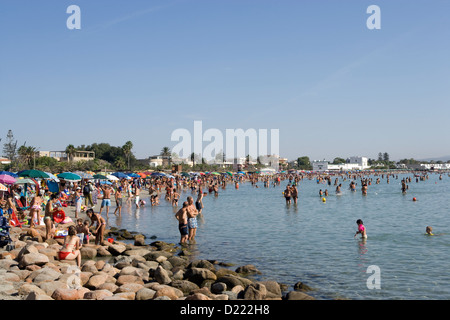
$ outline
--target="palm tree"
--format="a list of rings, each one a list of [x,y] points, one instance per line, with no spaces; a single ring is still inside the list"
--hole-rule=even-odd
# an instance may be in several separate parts
[[[122,150],[128,162],[128,170],[130,170],[130,157],[132,152],[131,151],[133,147],[133,143],[131,141],[127,141],[122,148]]]
[[[169,156],[171,155],[170,148],[166,146],[167,147],[163,147],[160,154],[162,156]]]
[[[126,163],[124,159],[121,157],[119,158],[117,158],[114,163],[115,167],[120,170],[126,167]]]
[[[34,147],[22,145],[18,150],[18,153],[21,159],[25,163],[29,165],[30,166],[33,159],[34,159],[36,151],[36,148]]]
[[[70,162],[72,162],[77,150],[76,149],[72,144],[70,144],[66,147],[65,152],[67,155],[69,163]]]
[[[161,151],[160,155],[168,159],[169,161],[169,167],[171,164],[171,152],[170,148],[166,146],[167,147],[163,147]]]

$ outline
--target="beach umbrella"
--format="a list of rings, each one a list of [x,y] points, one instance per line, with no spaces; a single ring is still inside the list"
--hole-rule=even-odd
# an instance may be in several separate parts
[[[189,173],[185,172],[183,172],[182,171],[181,176],[188,177],[190,176]]]
[[[106,175],[100,174],[97,174],[93,175],[93,178],[96,179],[108,180],[108,177]]]
[[[111,185],[113,184],[109,181],[100,181],[100,184],[104,184]]]
[[[14,173],[6,171],[0,171],[0,175],[7,174],[5,175],[9,175],[15,178],[18,178],[18,175]]]
[[[47,179],[53,180],[57,182],[58,182],[60,181],[58,177],[57,177],[51,173],[47,172],[44,172],[49,175],[49,178]]]
[[[73,172],[82,178],[80,179],[93,179],[93,175],[87,172],[77,171]]]
[[[40,170],[36,170],[32,169],[30,170],[25,170],[18,173],[19,178],[20,177],[35,178],[39,178],[48,179],[49,177],[50,176],[46,173]]]
[[[108,180],[115,181],[121,180],[117,177],[112,175],[108,175],[106,176]]]
[[[1,174],[0,177],[0,183],[5,184],[13,184],[16,180],[17,179],[9,175],[5,174]]]
[[[143,173],[144,172],[140,172],[136,174],[138,175],[142,178],[146,178],[147,174]]]
[[[221,174],[217,172],[213,172],[209,174],[215,175],[219,175]]]
[[[78,175],[74,173],[70,172],[64,172],[59,174],[58,173],[58,178],[63,179],[67,181],[80,181],[81,179],[82,178]]]
[[[161,176],[159,177],[164,176],[165,176],[165,174],[161,172],[154,172],[150,175],[153,176]]]
[[[7,187],[4,185],[0,183],[0,191],[8,191],[8,187]]]
[[[21,179],[17,179],[14,184],[33,184],[36,183],[32,180],[28,178],[19,178]]]
[[[139,178],[140,176],[138,174],[134,173],[128,173],[127,175],[130,177],[135,178]]]
[[[115,172],[113,173],[112,174],[112,175],[120,179],[124,178],[128,178],[129,177],[125,174],[121,172]]]

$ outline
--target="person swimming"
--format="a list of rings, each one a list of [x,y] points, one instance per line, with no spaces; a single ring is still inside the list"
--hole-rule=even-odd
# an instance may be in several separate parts
[[[431,226],[427,226],[426,229],[426,235],[434,235],[432,232],[432,227]]]

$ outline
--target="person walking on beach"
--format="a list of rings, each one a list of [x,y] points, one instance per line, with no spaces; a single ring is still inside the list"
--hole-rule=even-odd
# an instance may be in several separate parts
[[[83,190],[83,195],[85,199],[85,204],[86,208],[89,202],[91,208],[95,207],[92,199],[92,194],[93,188],[90,181],[88,183],[84,185]]]
[[[188,222],[188,218],[187,211],[188,203],[187,201],[183,203],[183,207],[179,209],[175,215],[175,216],[179,223],[180,240],[180,244],[186,244],[189,236]]]
[[[188,204],[187,208],[188,222],[189,232],[189,236],[188,240],[194,242],[198,225],[197,220],[198,210],[195,208],[193,199],[190,195],[187,199]]]
[[[75,206],[75,218],[78,218],[78,216],[81,211],[82,198],[81,197],[81,188],[79,187],[77,187],[74,192],[73,195],[73,199]]]

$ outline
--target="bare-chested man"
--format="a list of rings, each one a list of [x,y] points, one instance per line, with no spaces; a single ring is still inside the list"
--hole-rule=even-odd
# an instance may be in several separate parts
[[[187,209],[188,220],[189,234],[189,241],[195,241],[196,231],[198,226],[197,221],[198,210],[196,208],[193,199],[190,195],[187,199],[188,204]]]
[[[187,201],[183,203],[183,207],[180,209],[178,211],[175,215],[175,216],[179,223],[179,231],[181,236],[180,240],[180,244],[183,244],[187,242],[189,234],[188,225],[188,218],[187,211],[188,203]]]
[[[110,205],[111,207],[111,198],[112,188],[108,185],[103,185],[101,188],[103,192],[103,198],[99,214],[101,214],[103,207],[106,206],[106,213],[108,216],[109,210]]]

